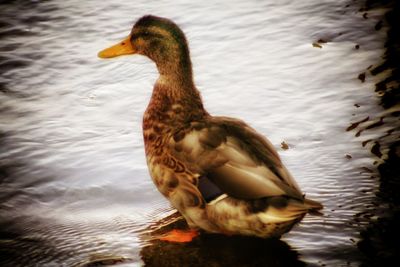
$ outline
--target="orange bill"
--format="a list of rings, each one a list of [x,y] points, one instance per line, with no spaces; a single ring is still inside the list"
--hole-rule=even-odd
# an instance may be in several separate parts
[[[136,52],[130,41],[130,36],[128,36],[128,37],[115,45],[112,46],[103,50],[98,53],[98,57],[103,58],[111,58],[116,57],[122,55],[135,54]]]

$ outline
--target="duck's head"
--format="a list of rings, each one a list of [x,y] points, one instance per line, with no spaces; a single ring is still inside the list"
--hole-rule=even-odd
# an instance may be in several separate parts
[[[170,20],[152,15],[146,15],[138,20],[133,27],[128,37],[116,44],[98,53],[99,58],[112,58],[117,56],[126,55],[138,54],[146,56],[155,62],[160,73],[161,74],[176,73],[180,73],[184,72],[187,76],[187,71],[191,72],[191,66],[189,52],[187,42],[184,34],[178,26]]]

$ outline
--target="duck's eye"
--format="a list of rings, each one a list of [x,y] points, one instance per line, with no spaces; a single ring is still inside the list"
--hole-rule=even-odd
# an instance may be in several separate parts
[[[122,42],[121,45],[125,45],[125,42]]]

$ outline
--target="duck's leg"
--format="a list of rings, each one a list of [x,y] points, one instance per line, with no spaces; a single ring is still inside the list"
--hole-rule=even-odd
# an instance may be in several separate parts
[[[159,240],[171,242],[181,243],[190,242],[196,237],[200,234],[199,233],[197,230],[192,229],[186,230],[182,230],[174,229],[159,237]]]

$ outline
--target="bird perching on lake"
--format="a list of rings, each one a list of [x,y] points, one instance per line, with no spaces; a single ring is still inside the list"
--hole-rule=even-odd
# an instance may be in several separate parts
[[[192,239],[199,228],[208,232],[232,235],[251,235],[265,238],[278,237],[287,232],[309,212],[322,209],[322,205],[316,201],[305,198],[299,187],[284,165],[272,144],[264,137],[244,122],[234,118],[212,116],[204,109],[200,94],[193,81],[192,68],[188,45],[184,34],[178,26],[169,19],[148,15],[141,18],[136,22],[127,38],[115,45],[102,51],[97,55],[101,58],[110,58],[122,55],[138,54],[146,56],[155,62],[160,75],[154,86],[152,96],[143,118],[143,132],[146,156],[150,175],[158,189],[184,217],[192,230],[171,232],[161,239],[171,241],[187,241]]]

